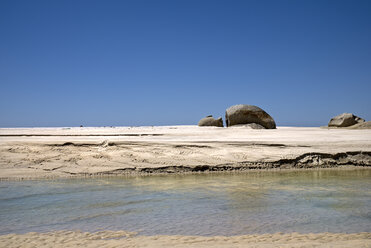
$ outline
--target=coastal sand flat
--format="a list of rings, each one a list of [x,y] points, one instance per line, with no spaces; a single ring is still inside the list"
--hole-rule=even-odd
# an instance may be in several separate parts
[[[60,177],[106,174],[119,174],[130,169],[134,171],[141,169],[153,169],[172,166],[176,168],[201,166],[236,165],[247,161],[266,166],[265,162],[278,161],[284,159],[293,159],[307,153],[337,154],[347,152],[371,152],[371,130],[328,129],[318,128],[280,127],[275,130],[254,130],[242,127],[222,128],[187,126],[163,127],[67,128],[46,128],[0,129],[0,179],[18,179]],[[0,235],[0,247],[148,247],[307,247],[371,247],[371,233],[344,234],[340,233],[323,233],[309,234],[289,233],[245,235],[239,236],[181,236],[177,235],[143,236],[123,231],[104,231],[96,233],[90,233],[75,231],[54,231],[56,232]],[[354,155],[355,162],[363,161],[364,165],[370,165],[368,160],[361,156]],[[311,159],[310,164],[316,165],[316,161]]]
[[[371,130],[330,129],[311,127],[279,127],[273,130],[255,130],[244,127],[219,128],[213,127],[181,126],[160,126],[156,127],[110,127],[92,128],[88,127],[78,128],[0,128],[0,179],[17,179],[77,176],[105,174],[115,174],[135,172],[153,172],[162,167],[161,172],[175,172],[190,171],[186,168],[222,166],[242,168],[249,166],[253,168],[265,168],[267,162],[272,162],[284,159],[294,159],[304,154],[313,153],[335,154],[346,152],[371,152]],[[369,158],[355,154],[349,161],[355,161],[367,166],[371,165]],[[312,156],[301,160],[308,160],[312,166],[320,165],[317,158]]]
[[[229,237],[223,236],[212,236],[210,237],[198,236],[137,236],[124,231],[104,231],[96,233],[91,233],[71,231],[59,231],[57,232],[42,233],[12,234],[4,235],[0,236],[0,247],[83,247],[154,247],[216,247],[253,247],[257,248],[278,247],[353,247],[361,248],[371,247],[371,233],[359,233],[353,234],[331,233],[303,234],[296,233],[282,234],[267,234],[253,235],[233,236]]]

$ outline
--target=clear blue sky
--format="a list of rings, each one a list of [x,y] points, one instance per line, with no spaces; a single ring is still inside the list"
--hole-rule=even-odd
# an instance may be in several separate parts
[[[111,126],[197,124],[200,118],[210,114],[224,117],[225,108],[235,104],[252,104],[263,108],[275,119],[278,125],[318,126],[326,124],[332,116],[345,112],[350,112],[371,121],[371,1],[327,1],[323,0],[293,1],[217,1],[213,0],[125,1],[34,0],[30,1],[1,0],[0,7],[0,127],[41,126]]]

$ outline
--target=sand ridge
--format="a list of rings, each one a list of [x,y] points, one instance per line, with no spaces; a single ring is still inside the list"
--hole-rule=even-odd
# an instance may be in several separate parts
[[[0,128],[0,179],[20,179],[98,175],[125,174],[139,172],[151,173],[158,172],[168,173],[194,171],[230,170],[295,167],[328,167],[342,165],[350,165],[371,166],[371,130],[328,129],[318,128],[290,127],[279,127],[274,130],[255,130],[244,127],[218,128],[214,127],[180,126],[162,126],[158,127],[54,128]]]

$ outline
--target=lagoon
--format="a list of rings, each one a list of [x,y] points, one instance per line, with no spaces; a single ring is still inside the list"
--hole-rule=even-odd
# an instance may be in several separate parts
[[[35,232],[43,232],[57,230],[79,230],[93,232],[101,230],[121,230],[134,231],[144,235],[196,235],[209,236],[222,235],[226,236],[283,232],[316,233],[324,232],[347,233],[371,232],[371,169],[342,170],[334,169],[321,169],[319,170],[255,171],[240,173],[218,173],[178,175],[163,175],[116,177],[105,177],[44,180],[0,181],[0,234]]]

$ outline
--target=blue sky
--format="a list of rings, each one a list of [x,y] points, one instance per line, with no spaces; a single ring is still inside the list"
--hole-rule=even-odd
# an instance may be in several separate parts
[[[89,1],[69,0],[57,1],[33,1],[1,0],[0,7],[0,127],[53,126],[119,126],[195,124],[205,115],[224,116],[225,109],[234,104],[252,104],[263,108],[276,120],[277,125],[306,126],[326,125],[330,118],[344,112],[350,112],[371,121],[371,1],[246,1],[187,0],[167,1]]]

